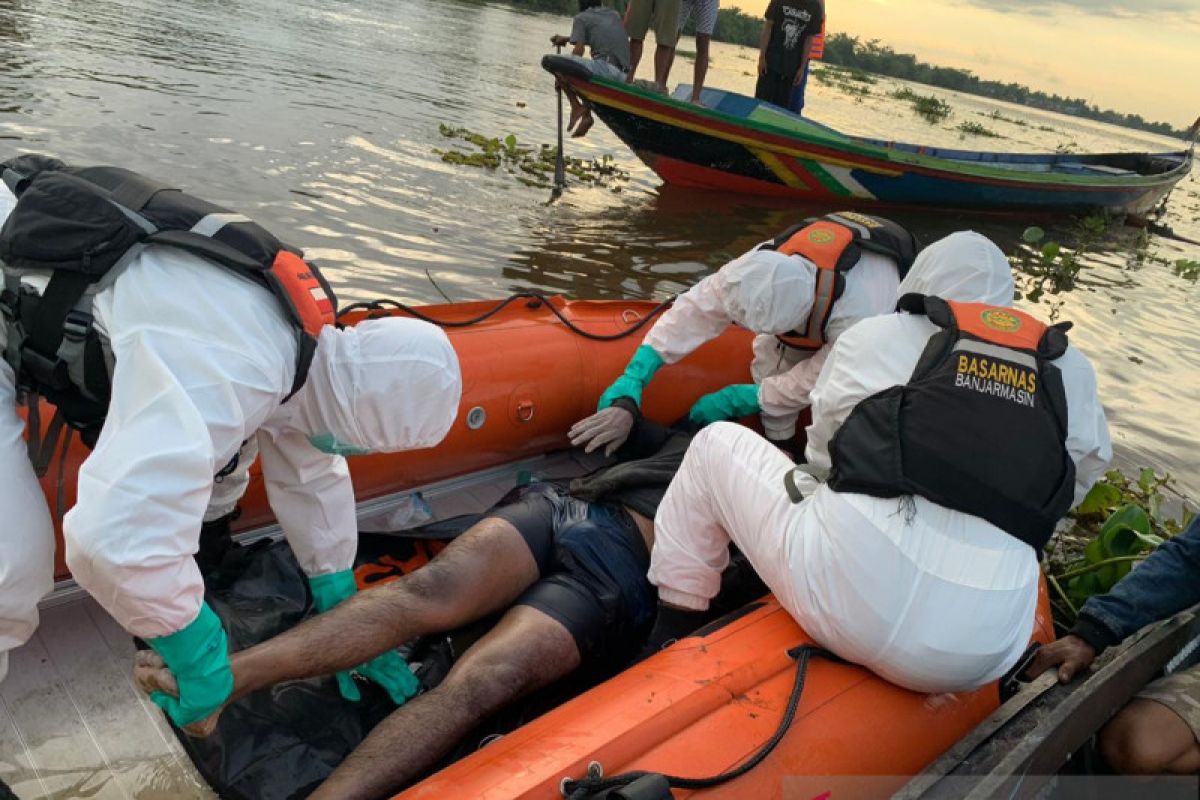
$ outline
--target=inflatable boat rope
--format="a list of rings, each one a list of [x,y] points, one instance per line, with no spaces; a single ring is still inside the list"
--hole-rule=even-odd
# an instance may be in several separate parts
[[[690,778],[645,771],[631,771],[606,778],[589,768],[589,775],[578,780],[564,778],[560,787],[561,795],[569,800],[587,800],[610,790],[640,784],[628,796],[655,800],[671,798],[667,787],[698,790],[718,786],[747,773],[769,755],[783,738],[793,721],[804,687],[809,659],[813,656],[820,656],[836,663],[848,663],[837,655],[816,645],[806,644],[788,650],[787,655],[797,661],[795,681],[782,718],[774,734],[757,752],[741,765],[714,776],[702,778]]]
[[[581,329],[571,321],[544,294],[537,292],[522,292],[513,294],[483,314],[467,320],[449,321],[435,319],[401,302],[386,298],[352,304],[339,311],[337,315],[338,320],[354,311],[380,312],[390,308],[395,309],[419,319],[446,328],[465,328],[485,321],[519,299],[532,300],[528,307],[535,308],[543,304],[571,331],[585,338],[597,341],[615,341],[634,334],[669,307],[674,301],[674,295],[661,303],[628,328],[615,334],[595,334]]]

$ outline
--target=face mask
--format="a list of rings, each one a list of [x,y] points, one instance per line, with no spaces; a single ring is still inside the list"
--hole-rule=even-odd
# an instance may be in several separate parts
[[[371,450],[342,443],[332,434],[321,434],[308,437],[310,442],[316,448],[324,453],[346,457],[371,454]]]

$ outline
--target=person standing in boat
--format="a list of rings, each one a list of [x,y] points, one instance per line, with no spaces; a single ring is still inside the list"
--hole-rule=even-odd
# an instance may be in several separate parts
[[[631,58],[627,81],[632,83],[642,56],[646,34],[652,28],[655,34],[656,48],[654,59],[654,82],[660,92],[668,92],[667,82],[674,57],[679,31],[680,0],[632,0],[627,8],[624,21],[626,30],[630,38],[630,50]]]
[[[824,0],[770,0],[760,41],[760,50],[755,97],[783,108],[788,108],[793,89],[802,81],[810,55],[813,37],[821,30],[824,23]]]
[[[701,104],[701,95],[705,80],[709,63],[709,53],[711,40],[716,24],[719,12],[720,0],[681,0],[680,12],[678,26],[680,36],[694,14],[696,20],[695,31],[696,48],[691,103]]]
[[[900,312],[862,321],[838,338],[812,392],[814,421],[808,430],[807,465],[799,468],[752,430],[724,422],[698,432],[658,511],[649,578],[658,588],[660,611],[650,646],[688,633],[717,591],[730,540],[737,545],[782,605],[817,643],[907,689],[934,693],[974,689],[995,680],[1016,663],[1034,631],[1040,554],[1056,524],[1102,475],[1112,456],[1107,424],[1089,360],[1066,342],[1065,326],[1048,327],[1011,307],[1014,289],[1008,260],[992,242],[973,232],[958,232],[924,249],[900,286]]]
[[[843,212],[803,221],[720,268],[683,293],[650,330],[624,372],[600,397],[599,412],[575,427],[571,442],[590,451],[605,445],[611,451],[621,444],[629,423],[627,412],[613,402],[622,397],[640,406],[642,392],[660,366],[675,363],[735,323],[759,334],[754,340],[751,373],[756,383],[730,386],[699,399],[688,413],[693,422],[701,424],[760,413],[766,437],[790,450],[800,412],[808,406],[810,392],[834,341],[857,321],[894,310],[897,288],[920,248],[914,236],[898,224],[876,216]]]
[[[1087,599],[1070,634],[1039,649],[1025,675],[1031,680],[1049,669],[1056,669],[1060,681],[1065,684],[1086,671],[1103,651],[1150,624],[1166,619],[1200,603],[1200,517],[1195,517],[1184,532],[1164,543],[1107,593]],[[1120,773],[1143,775],[1163,774],[1200,775],[1200,666],[1193,666],[1150,683],[1099,732],[1099,748],[1108,764]]]
[[[570,36],[554,35],[550,42],[556,46],[574,45],[570,56],[587,67],[592,74],[623,81],[630,67],[630,45],[620,15],[600,0],[579,0],[580,13],[574,18]],[[568,83],[557,79],[557,85],[567,96],[572,108],[567,128],[577,138],[585,135],[594,123],[588,102],[580,97]],[[585,58],[585,49],[591,48],[591,59]]]
[[[224,629],[204,600],[204,586],[194,555],[208,508],[235,503],[255,445],[260,455],[268,500],[310,582],[317,607],[325,611],[356,592],[351,566],[358,546],[354,494],[344,455],[431,447],[443,438],[455,418],[462,386],[456,355],[440,328],[413,320],[377,320],[339,331],[333,324],[333,298],[314,267],[249,219],[115,167],[72,168],[46,156],[23,156],[0,164],[0,254],[5,276],[0,337],[6,344],[0,368],[0,505],[7,517],[0,531],[0,660],[34,633],[38,600],[52,588],[54,530],[29,457],[55,454],[55,435],[39,443],[38,394],[56,404],[58,413],[47,431],[61,430],[60,418],[93,449],[79,469],[76,502],[63,519],[66,563],[77,581],[130,633],[143,639],[171,665],[179,681],[180,697],[155,696],[177,725],[196,721],[223,705],[233,687]],[[402,660],[394,654],[358,667],[401,703],[418,685]],[[18,390],[30,399],[30,449],[22,443],[23,422],[15,412]],[[338,681],[349,700],[358,693],[347,673]]]

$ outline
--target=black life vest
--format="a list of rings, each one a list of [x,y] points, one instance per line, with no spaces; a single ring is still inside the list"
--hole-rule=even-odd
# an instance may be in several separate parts
[[[901,299],[898,309],[923,314],[943,329],[930,338],[908,383],[876,393],[856,406],[830,442],[832,468],[828,482],[831,489],[888,498],[917,494],[945,507],[981,517],[1041,552],[1058,522],[1072,506],[1076,468],[1065,446],[1068,415],[1061,373],[1052,362],[1066,352],[1068,322],[1051,327],[1016,309],[950,301],[912,293]]]
[[[812,307],[806,327],[777,337],[784,344],[797,349],[816,350],[826,344],[826,328],[833,308],[844,292],[847,273],[858,263],[864,251],[877,253],[886,256],[896,263],[901,280],[906,275],[921,247],[915,236],[899,224],[881,217],[845,211],[818,217],[809,218],[783,232],[763,248],[787,254],[798,254],[815,264],[818,270]]]
[[[5,359],[12,366],[22,392],[33,395],[32,410],[39,394],[56,406],[59,415],[92,447],[106,417],[110,396],[110,364],[93,322],[91,301],[145,245],[167,245],[191,252],[267,288],[276,297],[297,337],[297,361],[289,398],[304,384],[322,326],[335,322],[336,297],[317,268],[303,259],[301,251],[286,245],[248,218],[127,170],[109,166],[78,168],[46,156],[25,155],[0,164],[0,175],[19,200],[0,231],[0,257],[4,270],[4,288],[0,302],[8,337]],[[49,273],[49,283],[40,295],[20,282],[24,272]]]

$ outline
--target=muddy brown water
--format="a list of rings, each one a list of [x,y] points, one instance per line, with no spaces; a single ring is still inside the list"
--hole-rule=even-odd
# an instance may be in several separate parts
[[[537,65],[552,33],[569,31],[569,18],[516,12],[507,6],[449,0],[255,0],[89,0],[0,0],[0,153],[41,150],[71,161],[128,165],[250,214],[321,261],[345,301],[382,295],[421,302],[490,298],[531,287],[582,297],[661,297],[681,290],[722,262],[795,221],[800,209],[743,197],[665,188],[600,122],[585,141],[569,141],[571,155],[612,155],[632,176],[620,193],[573,185],[558,203],[507,176],[443,163],[431,150],[447,144],[437,131],[440,122],[533,144],[554,141],[555,99],[549,78]],[[1156,259],[1200,261],[1200,248],[1152,235],[1139,244],[1137,230],[1117,228],[1088,253],[1077,289],[1062,296],[1061,318],[1077,322],[1072,338],[1094,360],[1120,464],[1170,470],[1189,494],[1200,496],[1195,424],[1200,417],[1200,342],[1194,315],[1200,289]],[[1179,149],[1179,141],[915,85],[914,91],[947,99],[954,116],[931,126],[888,95],[902,83],[881,78],[863,99],[815,80],[810,83],[808,113],[846,132],[967,148],[1048,152],[1060,147],[1086,151]],[[966,226],[985,232],[1014,254],[1024,228],[1040,224],[1056,241],[1071,242],[1076,222],[1027,214],[972,216],[948,209],[893,213],[927,240]],[[748,93],[753,89],[754,52],[716,43],[709,84]],[[1200,182],[1192,175],[1174,191],[1164,221],[1184,236],[1200,240]],[[966,137],[954,129],[962,122],[979,122],[1004,138]],[[672,78],[690,82],[691,61],[679,58]]]

